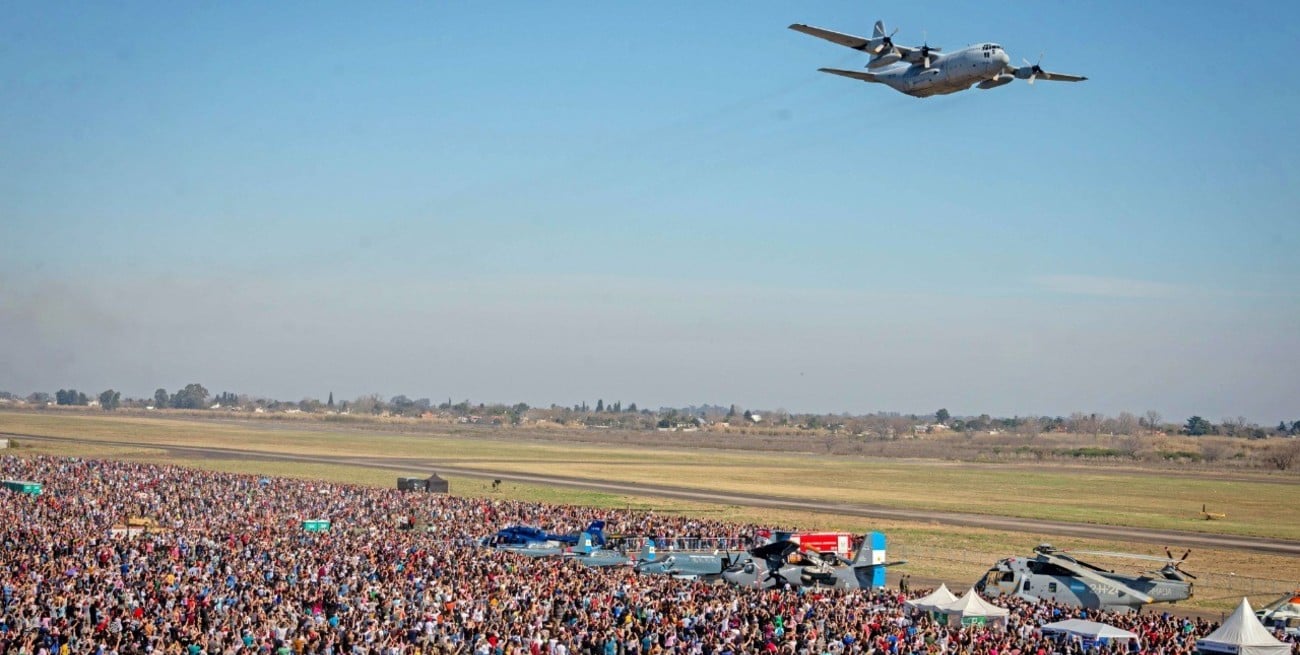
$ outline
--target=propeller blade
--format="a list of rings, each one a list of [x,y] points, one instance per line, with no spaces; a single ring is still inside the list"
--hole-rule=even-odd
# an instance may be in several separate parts
[[[1190,554],[1191,550],[1190,547],[1179,560],[1179,562],[1185,561]]]
[[[1035,73],[1036,74],[1031,74],[1031,76],[1027,79],[1029,85],[1034,85],[1037,74]]]

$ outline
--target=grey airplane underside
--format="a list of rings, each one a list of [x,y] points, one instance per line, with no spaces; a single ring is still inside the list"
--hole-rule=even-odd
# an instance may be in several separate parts
[[[655,540],[649,539],[635,562],[636,573],[651,575],[668,575],[673,577],[709,581],[720,579],[724,571],[745,554],[722,551],[709,552],[703,551],[673,551],[666,554],[657,551]]]
[[[942,49],[925,44],[919,47],[903,46],[893,43],[893,33],[886,33],[884,23],[877,20],[871,39],[802,24],[791,24],[790,29],[872,55],[864,71],[822,67],[820,71],[866,82],[883,84],[905,94],[918,97],[948,94],[973,88],[989,89],[1005,85],[1022,78],[1032,84],[1037,80],[1076,82],[1087,80],[1084,76],[1045,71],[1038,63],[1032,64],[1022,58],[1023,66],[1013,67],[1005,50],[997,43],[981,43],[950,53],[943,53]]]

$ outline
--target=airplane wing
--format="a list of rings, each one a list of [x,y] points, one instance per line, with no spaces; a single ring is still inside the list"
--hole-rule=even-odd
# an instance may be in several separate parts
[[[1084,81],[1088,79],[1086,76],[1082,76],[1044,71],[1038,74],[1037,79],[1056,81],[1075,82]]]
[[[789,29],[827,40],[834,43],[857,50],[866,51],[870,43],[869,39],[852,35],[840,33],[802,24],[791,24]]]
[[[819,68],[818,71],[850,78],[866,82],[878,82],[877,75],[874,73],[841,69],[827,68]]]
[[[755,548],[749,551],[752,556],[769,562],[779,562],[783,563],[791,554],[799,549],[799,545],[790,541],[778,541]]]
[[[1020,67],[1016,67],[1008,66],[1005,71],[1012,74],[1019,79],[1027,79],[1031,83],[1035,80],[1039,79],[1051,81],[1077,82],[1087,80],[1087,76],[1081,76],[1069,74],[1045,71],[1037,65],[1031,65],[1026,61],[1026,66]]]

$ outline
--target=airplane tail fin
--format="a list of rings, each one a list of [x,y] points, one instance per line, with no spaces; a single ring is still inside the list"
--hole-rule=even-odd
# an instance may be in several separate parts
[[[878,38],[882,37],[886,35],[885,28],[882,20],[877,20],[874,26],[873,34],[873,38]]]
[[[592,532],[584,532],[579,535],[578,542],[574,550],[574,552],[585,554],[590,554],[594,549],[594,540]]]
[[[653,562],[657,561],[656,546],[654,539],[648,537],[638,555],[638,560],[645,562]]]
[[[606,541],[603,530],[606,524],[604,520],[594,520],[589,525],[584,532],[584,534],[591,534],[594,542],[598,545],[604,545]]]
[[[886,549],[887,542],[885,534],[878,532],[872,532],[865,535],[863,542],[850,565],[855,569],[868,568],[870,575],[870,582],[872,587],[883,587],[885,583],[885,577],[887,564]]]

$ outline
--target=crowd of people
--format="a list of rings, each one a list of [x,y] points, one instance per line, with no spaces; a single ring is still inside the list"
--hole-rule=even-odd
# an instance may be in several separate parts
[[[0,495],[0,602],[0,655],[129,654],[415,655],[420,654],[638,655],[675,653],[713,655],[749,653],[914,655],[1040,655],[1081,652],[1081,643],[1051,641],[1038,629],[1041,624],[1080,614],[1075,608],[1003,600],[1012,613],[1006,625],[950,627],[909,611],[900,591],[756,590],[637,574],[629,567],[590,569],[570,561],[527,558],[477,546],[477,539],[509,524],[539,525],[556,532],[579,530],[594,518],[604,519],[610,532],[651,535],[670,540],[724,539],[742,545],[759,533],[759,527],[647,513],[450,496],[115,461],[6,457],[0,460],[0,476],[41,481],[44,493]],[[1156,613],[1096,616],[1140,634],[1144,651],[1159,655],[1188,655],[1213,624]],[[304,531],[303,521],[330,520],[322,532]],[[1126,650],[1108,645],[1102,655]],[[141,533],[122,534],[129,523]]]

